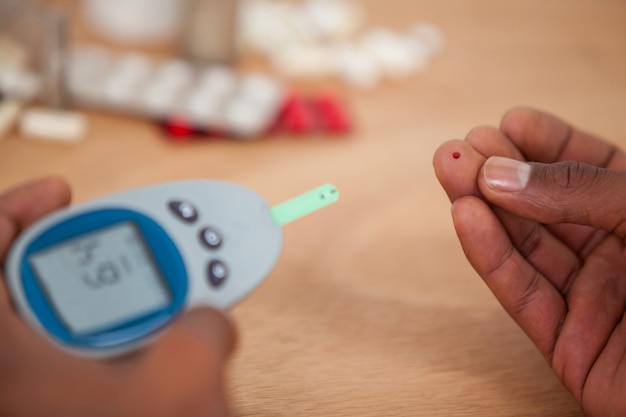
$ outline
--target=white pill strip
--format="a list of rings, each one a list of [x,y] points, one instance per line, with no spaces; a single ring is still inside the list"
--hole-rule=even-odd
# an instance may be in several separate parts
[[[269,128],[280,111],[286,90],[275,78],[259,73],[253,74],[243,74],[225,66],[213,66],[195,67],[189,62],[177,59],[160,61],[138,54],[116,54],[88,45],[74,47],[70,62],[69,89],[73,99],[79,105],[160,120],[175,118],[185,118],[196,127],[211,129],[244,139],[259,137]]]
[[[74,143],[81,140],[85,135],[87,128],[87,122],[85,116],[79,113],[67,111],[60,111],[43,108],[31,108],[24,111],[19,121],[20,132],[25,138],[45,140],[67,143]]]

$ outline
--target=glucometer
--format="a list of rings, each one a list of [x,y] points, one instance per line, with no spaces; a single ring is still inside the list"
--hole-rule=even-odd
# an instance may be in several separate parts
[[[227,309],[251,292],[266,278],[279,258],[282,245],[282,226],[338,200],[337,188],[328,184],[271,208],[259,194],[234,183],[209,180],[190,180],[154,185],[122,192],[57,212],[34,224],[19,236],[10,251],[6,264],[6,278],[15,305],[26,321],[57,346],[69,352],[91,357],[105,357],[122,354],[145,345],[162,331],[182,312],[204,305]]]

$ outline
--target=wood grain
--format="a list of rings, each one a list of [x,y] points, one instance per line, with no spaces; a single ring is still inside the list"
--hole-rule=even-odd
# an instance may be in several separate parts
[[[0,143],[0,190],[35,176],[57,174],[66,177],[74,189],[75,202],[124,188],[162,181],[198,177],[233,180],[257,190],[273,204],[326,182],[333,182],[342,191],[341,203],[286,227],[284,251],[278,265],[260,289],[233,310],[241,334],[239,349],[230,364],[230,391],[237,416],[582,416],[580,410],[521,331],[506,314],[466,262],[451,226],[448,201],[433,175],[431,157],[438,145],[446,139],[463,137],[474,125],[497,124],[502,114],[514,105],[528,105],[548,110],[622,146],[626,145],[626,3],[620,0],[455,0],[439,1],[405,0],[365,1],[371,21],[401,30],[422,19],[439,24],[448,38],[446,49],[424,73],[402,82],[388,82],[373,91],[359,91],[337,85],[350,106],[358,130],[349,138],[308,137],[304,138],[275,137],[256,142],[202,141],[186,144],[169,143],[150,122],[89,112],[89,137],[79,146],[68,147],[26,140],[15,134]],[[303,88],[323,88],[329,82],[303,84]]]

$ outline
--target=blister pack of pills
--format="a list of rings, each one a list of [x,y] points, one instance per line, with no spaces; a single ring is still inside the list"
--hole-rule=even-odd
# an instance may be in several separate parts
[[[253,138],[265,133],[275,120],[284,102],[285,90],[281,83],[269,76],[259,73],[239,73],[226,66],[211,66],[195,67],[192,63],[182,60],[157,60],[139,53],[116,54],[98,47],[84,45],[73,49],[69,62],[68,90],[76,105],[137,116],[159,121],[180,117],[196,125],[232,138]]]
[[[292,91],[287,94],[278,116],[265,132],[263,136],[271,136],[284,134],[292,137],[311,136],[323,136],[344,137],[349,135],[353,129],[352,118],[344,101],[334,94],[326,92],[305,95]],[[170,138],[179,142],[189,141],[194,138],[219,138],[223,136],[218,132],[196,125],[191,121],[181,117],[171,118],[161,123],[164,133]]]

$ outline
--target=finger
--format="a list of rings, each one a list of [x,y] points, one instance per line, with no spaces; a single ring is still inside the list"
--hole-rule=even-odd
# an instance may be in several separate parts
[[[216,362],[222,362],[227,358],[233,349],[236,341],[236,334],[233,323],[226,314],[218,310],[210,308],[203,308],[194,310],[177,320],[164,336],[151,347],[144,360],[146,362],[157,362],[161,359],[167,359],[171,353],[186,358],[182,361],[187,361],[191,364],[195,363],[193,357],[211,358]]]
[[[8,191],[0,196],[0,259],[4,259],[9,246],[17,234],[29,225],[43,216],[68,204],[71,197],[71,192],[67,182],[57,177],[48,177],[29,182]]]
[[[28,225],[50,212],[67,205],[71,198],[71,192],[67,183],[59,177],[48,177],[29,182],[8,191],[0,196],[0,265],[2,265],[11,244],[17,235]],[[2,275],[0,272],[0,310],[10,307],[9,299]],[[3,315],[4,318],[11,315]]]
[[[525,108],[517,108],[508,112],[501,121],[501,129],[511,140],[524,155],[527,160],[547,163],[559,161],[573,160],[600,167],[615,169],[626,169],[626,155],[611,144],[600,139],[593,135],[580,131],[556,117],[543,112]]]
[[[508,138],[498,129],[491,127],[478,127],[469,132],[464,141],[458,140],[450,140],[441,145],[434,154],[433,163],[436,175],[451,201],[461,196],[468,195],[480,195],[476,180],[476,176],[488,156],[497,155],[514,158],[523,158],[521,154]]]
[[[601,353],[594,363],[593,367],[587,376],[581,404],[585,404],[586,410],[597,410],[598,415],[611,415],[611,413],[621,416],[626,414],[626,405],[622,401],[623,396],[615,395],[608,399],[605,395],[616,388],[615,378],[608,378],[607,375],[626,375],[626,361],[623,360],[626,356],[626,317],[624,317],[615,327],[613,332]]]
[[[474,268],[483,279],[506,310],[537,346],[546,359],[551,363],[553,351],[562,320],[566,313],[566,308],[564,299],[553,285],[520,255],[509,238],[507,232],[493,212],[484,201],[471,195],[457,200],[453,206],[452,214],[456,231],[466,256]]]
[[[486,159],[466,142],[461,140],[451,140],[442,144],[436,151],[433,158],[433,163],[436,175],[443,188],[452,202],[461,196],[470,195],[480,196],[480,192],[477,185],[476,178],[485,160]]]
[[[438,178],[452,201],[467,195],[482,196],[476,180],[477,174],[482,167],[485,158],[471,146],[469,142],[482,144],[481,148],[486,152],[495,152],[513,155],[519,154],[504,135],[496,129],[483,127],[475,129],[470,133],[465,141],[454,140],[444,143],[436,152],[434,158],[435,170]],[[563,293],[567,292],[572,278],[580,263],[575,253],[541,225],[514,215],[504,210],[492,207],[507,231],[515,247],[537,270],[543,274]]]
[[[227,405],[224,387],[224,364],[235,343],[235,331],[231,322],[224,313],[209,308],[193,311],[177,321],[167,333],[151,347],[138,363],[135,376],[132,381],[132,393],[127,400],[126,408],[140,407],[142,402],[149,402],[162,415],[184,415],[188,416],[213,415],[219,416],[227,414]]]
[[[499,129],[486,126],[475,128],[469,132],[465,140],[486,159],[492,156],[501,156],[520,160],[524,160],[524,156],[510,139]]]
[[[613,234],[608,238],[589,256],[567,296],[568,314],[563,324],[559,338],[555,347],[553,366],[556,373],[579,401],[588,375],[599,355],[606,347],[615,328],[622,319],[626,305],[626,281],[623,276],[626,269],[626,260],[623,255],[624,251],[624,241]]]
[[[526,163],[506,158],[492,157],[484,165],[478,182],[483,195],[491,202],[517,215],[540,223],[555,224],[570,223],[592,227],[615,233],[623,239],[626,235],[626,214],[624,199],[626,195],[626,172],[603,169],[594,166],[572,162],[561,162],[552,164]]]
[[[524,154],[528,160],[542,162],[551,162],[571,160],[581,162],[595,166],[619,170],[626,169],[626,156],[613,145],[600,139],[593,135],[580,131],[558,118],[546,113],[526,108],[516,108],[508,112],[502,119],[501,128]],[[550,226],[552,232],[571,247],[573,251],[584,256],[603,236],[594,229],[583,226],[561,225]]]
[[[518,161],[498,157],[487,160],[479,180],[479,186],[488,200],[518,215],[543,223],[575,223],[602,229],[615,235],[604,236],[587,258],[581,270],[572,272],[577,277],[567,296],[569,312],[561,332],[561,336],[555,350],[554,369],[563,381],[579,399],[589,370],[605,345],[624,312],[626,296],[626,282],[623,278],[626,262],[623,256],[626,230],[622,196],[626,195],[626,172],[609,170],[571,162],[562,162],[550,164],[522,163]]]
[[[569,247],[556,237],[542,224],[522,218],[498,207],[493,207],[492,209],[507,232],[513,245],[522,257],[540,273],[549,280],[560,293],[564,295],[568,293],[571,285],[581,267],[581,262],[578,256]]]

